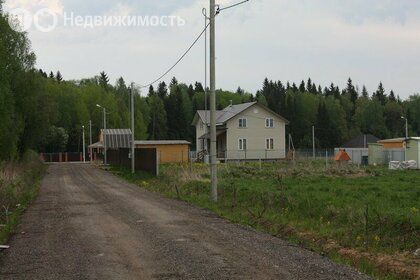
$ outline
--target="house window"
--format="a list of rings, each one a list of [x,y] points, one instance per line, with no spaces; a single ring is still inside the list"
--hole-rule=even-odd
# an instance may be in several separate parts
[[[204,125],[203,121],[200,121],[200,129],[203,130],[204,126]]]
[[[239,128],[247,128],[247,119],[245,118],[240,118],[239,121]]]
[[[266,150],[274,150],[274,139],[272,138],[268,139],[266,139]]]
[[[267,118],[266,121],[265,127],[268,128],[273,128],[274,126],[274,120],[271,118]]]
[[[247,139],[239,139],[239,150],[247,150]]]

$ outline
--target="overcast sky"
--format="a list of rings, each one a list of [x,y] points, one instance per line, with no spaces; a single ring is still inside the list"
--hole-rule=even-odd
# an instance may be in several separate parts
[[[343,88],[349,76],[358,86],[366,85],[370,93],[375,90],[381,80],[388,92],[392,89],[403,98],[420,91],[420,1],[414,0],[251,0],[245,4],[223,12],[217,17],[217,88],[235,90],[239,86],[252,93],[260,89],[264,78],[299,83],[309,77],[318,85],[327,86],[332,82]],[[58,27],[51,32],[45,33],[33,28],[28,31],[32,46],[37,55],[37,66],[47,72],[60,70],[65,79],[79,79],[93,76],[104,70],[108,74],[113,84],[120,75],[128,82],[133,81],[141,85],[147,84],[159,76],[175,62],[203,29],[204,21],[201,10],[209,4],[208,0],[34,0],[6,0],[6,10],[25,8],[34,13],[41,8],[49,8],[58,14]],[[186,20],[185,26],[165,27],[102,27],[88,28],[63,26],[63,15],[72,13],[77,16],[178,16]],[[167,83],[173,75],[186,84],[204,80],[204,43],[202,39],[177,68],[164,79]],[[220,0],[217,2],[223,8],[240,0]]]

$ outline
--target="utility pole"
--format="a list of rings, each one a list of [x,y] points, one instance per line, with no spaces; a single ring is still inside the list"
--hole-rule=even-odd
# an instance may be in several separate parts
[[[211,158],[211,200],[217,203],[218,197],[217,186],[218,184],[217,179],[217,161],[216,163],[217,152],[216,121],[216,82],[215,51],[215,23],[216,9],[215,0],[210,0],[210,110],[210,114],[211,130],[210,128],[211,140],[210,150]]]
[[[90,147],[92,144],[92,122],[90,119],[89,123],[90,131]],[[90,160],[91,164],[93,160],[92,149],[92,148],[89,148]]]
[[[104,152],[104,165],[107,165],[107,149],[106,132],[106,108],[98,104],[95,105],[98,107],[103,109],[103,117],[104,125],[103,134]]]
[[[82,138],[83,150],[82,148],[83,152],[83,163],[85,163],[86,162],[85,157],[86,153],[84,152],[86,152],[85,147],[85,127],[83,124],[82,129],[82,134],[83,140]]]
[[[134,132],[135,134],[135,129],[134,124],[135,126],[134,115],[134,83],[132,83],[131,86],[131,128],[132,132],[131,137],[131,166],[132,172],[134,175],[135,171],[135,139]]]
[[[315,148],[315,126],[312,126],[312,134],[313,150],[313,159],[317,158],[316,157]]]
[[[104,130],[103,134],[104,140],[104,165],[107,165],[107,148],[106,131],[106,111],[105,107],[103,107],[104,123]]]

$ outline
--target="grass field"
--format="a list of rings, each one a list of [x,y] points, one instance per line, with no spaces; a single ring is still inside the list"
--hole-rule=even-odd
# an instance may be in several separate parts
[[[42,178],[45,173],[46,167],[39,159],[37,154],[29,151],[20,162],[7,163],[5,162],[0,162],[0,245],[4,245],[17,226],[20,217],[38,193],[40,179]]]
[[[142,187],[207,208],[232,221],[248,225],[307,247],[341,262],[350,264],[378,279],[415,279],[420,276],[420,259],[413,254],[420,246],[420,171],[391,171],[378,167],[361,168],[349,166],[340,167],[331,162],[326,168],[325,163],[308,161],[290,165],[286,163],[254,164],[223,164],[219,166],[219,200],[217,204],[209,201],[210,185],[209,166],[197,164],[190,166],[169,165],[161,167],[162,175],[158,178],[153,178],[145,174],[132,175],[124,169],[114,169],[113,171]]]

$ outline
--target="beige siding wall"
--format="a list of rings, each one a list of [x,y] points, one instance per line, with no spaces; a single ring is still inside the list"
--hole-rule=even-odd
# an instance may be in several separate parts
[[[284,120],[274,115],[270,112],[262,107],[255,105],[228,121],[227,126],[227,159],[263,159],[268,158],[277,159],[286,157],[286,145],[285,128],[286,124]],[[239,139],[247,139],[247,151],[239,151]],[[274,139],[274,150],[266,150],[266,140],[271,138]],[[247,118],[247,128],[239,128],[239,118]],[[266,118],[274,118],[274,128],[266,128]]]
[[[203,123],[200,118],[199,119],[196,126],[196,151],[199,152],[203,150],[203,140],[197,139],[200,137],[205,134],[205,127],[204,125],[200,125]]]

